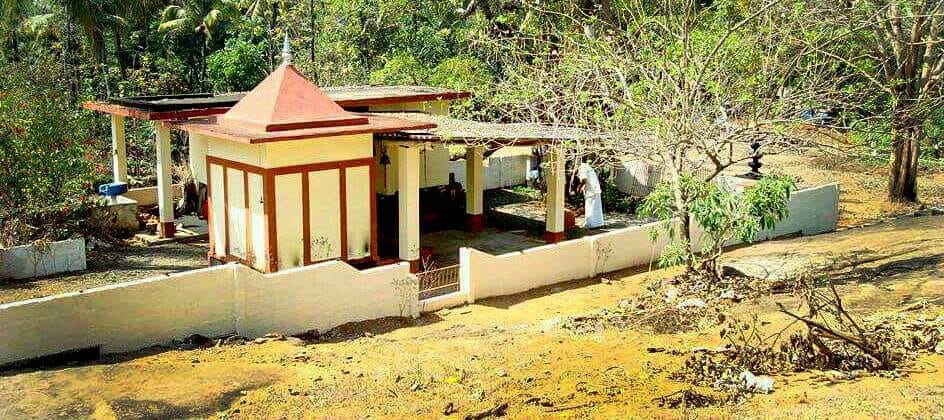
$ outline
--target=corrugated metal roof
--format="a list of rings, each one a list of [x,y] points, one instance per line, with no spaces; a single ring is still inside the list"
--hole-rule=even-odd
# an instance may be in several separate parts
[[[477,141],[492,142],[502,144],[526,144],[545,143],[560,140],[592,139],[600,136],[595,136],[589,131],[577,128],[533,123],[490,123],[459,119],[443,116],[414,112],[385,112],[381,113],[369,113],[368,115],[393,117],[405,120],[435,124],[435,128],[418,131],[407,131],[385,135],[386,138],[393,138],[403,140],[430,141],[446,141],[469,142]]]

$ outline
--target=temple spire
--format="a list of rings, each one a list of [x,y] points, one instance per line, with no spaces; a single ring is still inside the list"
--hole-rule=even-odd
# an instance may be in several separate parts
[[[293,55],[290,44],[288,31],[286,30],[284,33],[284,37],[282,55],[282,65],[292,65]]]

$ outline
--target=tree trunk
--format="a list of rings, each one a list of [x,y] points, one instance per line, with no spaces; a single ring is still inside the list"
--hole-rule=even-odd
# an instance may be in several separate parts
[[[310,49],[310,67],[313,71],[312,77],[315,84],[320,85],[319,75],[317,69],[320,67],[315,64],[316,56],[317,40],[315,6],[315,0],[310,0],[309,7],[310,21],[309,19],[311,40]]]
[[[920,141],[923,134],[923,126],[912,118],[899,118],[893,127],[892,140],[892,149],[889,169],[888,200],[892,202],[917,202],[917,182],[918,162]]]
[[[78,73],[73,59],[75,54],[72,49],[74,45],[73,38],[73,25],[70,20],[66,24],[66,34],[64,42],[63,55],[63,72],[69,80],[69,104],[76,104],[78,95]]]
[[[686,212],[684,212],[678,216],[681,222],[681,227],[679,233],[679,239],[685,243],[689,254],[694,254],[694,246],[691,240],[691,215]]]
[[[11,57],[13,63],[20,62],[19,43],[18,36],[15,30],[11,33]]]
[[[117,63],[121,76],[124,76],[126,72],[126,67],[124,59],[124,50],[122,40],[122,38],[119,30],[116,26],[113,30],[115,39],[115,55]]]
[[[205,34],[202,41],[201,46],[201,59],[200,57],[201,65],[201,80],[202,91],[207,91],[209,83],[207,73],[207,39]]]

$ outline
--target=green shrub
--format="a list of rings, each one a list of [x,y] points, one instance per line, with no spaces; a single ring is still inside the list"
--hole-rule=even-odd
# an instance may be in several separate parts
[[[724,246],[734,240],[746,243],[752,243],[760,231],[773,228],[788,215],[788,205],[790,196],[796,187],[796,180],[788,176],[767,175],[743,192],[732,192],[720,187],[715,181],[703,181],[688,174],[683,174],[675,188],[668,182],[660,184],[643,202],[639,209],[639,214],[645,217],[655,217],[663,222],[661,230],[669,236],[669,243],[659,260],[660,266],[686,265],[690,271],[699,271],[714,278],[721,277],[716,263],[724,251]],[[701,249],[696,249],[685,231],[679,232],[680,224],[675,222],[677,217],[688,217],[704,229]],[[681,197],[684,204],[680,209],[675,197]],[[653,241],[659,236],[659,230],[652,230]]]
[[[427,79],[428,69],[419,62],[415,57],[408,55],[396,55],[387,60],[382,68],[370,73],[370,83],[380,85],[416,85],[425,83]]]
[[[628,194],[621,192],[611,178],[606,180],[601,180],[602,196],[603,207],[605,212],[616,212],[625,214],[629,214],[635,212],[638,203],[636,199]]]
[[[230,38],[222,50],[215,52],[208,57],[207,62],[208,77],[214,90],[218,92],[244,91],[251,90],[266,77],[268,68],[265,58],[265,46],[247,41],[239,38]]]
[[[32,69],[27,63],[0,67],[0,186],[0,246],[10,246],[41,239],[56,240],[70,236],[81,229],[84,221],[95,200],[90,200],[96,180],[106,179],[110,168],[100,163],[102,157],[95,154],[110,149],[92,139],[101,138],[103,133],[95,133],[95,125],[91,113],[80,111],[68,101],[62,93],[67,88],[56,76],[36,69],[46,67],[38,64]]]
[[[429,83],[432,85],[458,90],[477,92],[483,91],[487,89],[491,82],[491,76],[489,72],[481,62],[473,57],[463,56],[458,56],[444,60],[431,70],[429,77]]]

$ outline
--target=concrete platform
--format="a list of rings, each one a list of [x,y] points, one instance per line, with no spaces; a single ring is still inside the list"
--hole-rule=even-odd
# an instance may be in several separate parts
[[[543,201],[534,200],[525,202],[513,203],[504,205],[489,209],[488,217],[488,223],[507,229],[525,229],[533,231],[543,231],[545,227],[545,205]],[[622,213],[605,212],[603,226],[592,231],[609,231],[644,224],[653,220],[638,218],[633,215]],[[585,222],[585,215],[578,215],[575,222],[578,228],[583,226]]]
[[[460,247],[472,247],[481,251],[496,255],[508,253],[545,245],[544,241],[539,238],[527,235],[524,231],[503,231],[493,228],[488,228],[478,233],[472,233],[459,230],[448,230],[423,234],[421,238],[422,246],[432,248],[433,254],[431,262],[435,264],[435,268],[440,268],[451,265],[458,264],[458,251]]]
[[[152,246],[173,243],[180,243],[204,240],[208,240],[208,225],[206,220],[202,220],[194,216],[188,215],[175,219],[176,229],[174,237],[170,238],[162,238],[156,233],[137,233],[134,238],[148,246]]]

